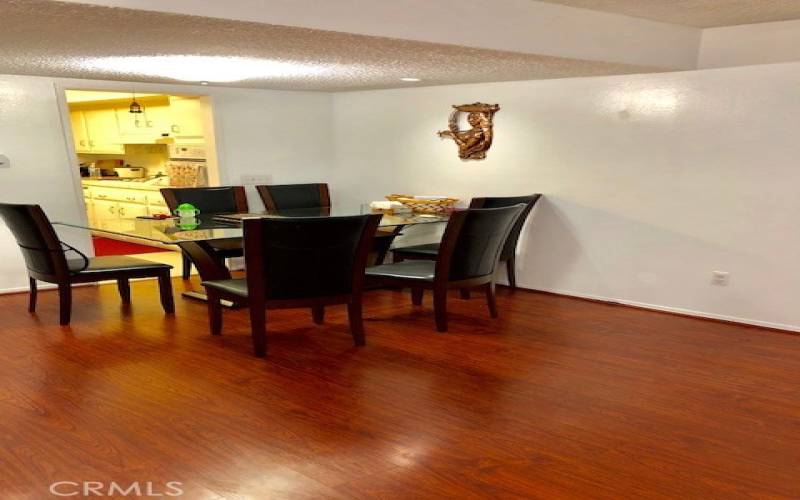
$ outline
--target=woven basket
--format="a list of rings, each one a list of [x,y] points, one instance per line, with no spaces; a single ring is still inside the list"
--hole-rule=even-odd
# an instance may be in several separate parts
[[[397,194],[386,195],[386,199],[390,201],[396,201],[412,209],[414,212],[435,214],[442,213],[452,210],[459,200],[455,198],[444,197],[433,199],[418,199],[411,195]]]

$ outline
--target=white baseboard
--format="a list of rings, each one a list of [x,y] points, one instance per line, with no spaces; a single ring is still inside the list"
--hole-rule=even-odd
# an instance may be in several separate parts
[[[18,287],[14,288],[0,289],[0,295],[8,294],[23,293],[29,293],[29,287]],[[38,282],[37,289],[40,291],[57,289],[57,285],[46,283]],[[74,287],[95,286],[100,283],[80,283],[72,285]],[[114,283],[113,281],[105,282],[106,283]]]
[[[793,332],[800,332],[800,326],[796,325],[784,324],[712,313],[694,310],[646,303],[613,298],[557,289],[521,287],[532,291],[538,291],[568,296],[633,307],[702,318],[718,320],[741,324],[768,328]]]

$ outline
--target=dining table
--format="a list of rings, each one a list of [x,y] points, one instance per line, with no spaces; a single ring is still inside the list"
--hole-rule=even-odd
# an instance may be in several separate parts
[[[157,219],[148,217],[126,218],[101,221],[95,224],[84,221],[54,221],[53,225],[88,230],[95,234],[121,238],[125,240],[147,244],[175,245],[192,261],[203,281],[231,279],[231,272],[224,259],[215,248],[214,241],[243,239],[243,220],[249,218],[282,218],[350,216],[371,213],[368,208],[363,207],[359,210],[334,209],[330,207],[274,210],[233,214],[200,214],[194,217]],[[450,219],[447,213],[430,214],[410,212],[406,213],[384,213],[379,224],[379,236],[373,249],[375,256],[372,261],[378,264],[382,262],[394,238],[404,227],[445,222]],[[207,299],[204,292],[190,290],[182,293],[185,297],[202,300]]]

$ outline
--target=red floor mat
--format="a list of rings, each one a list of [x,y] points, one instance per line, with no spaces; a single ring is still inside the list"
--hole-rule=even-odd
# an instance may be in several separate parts
[[[150,246],[142,245],[100,237],[93,237],[93,245],[96,256],[129,255],[162,252],[166,250]]]

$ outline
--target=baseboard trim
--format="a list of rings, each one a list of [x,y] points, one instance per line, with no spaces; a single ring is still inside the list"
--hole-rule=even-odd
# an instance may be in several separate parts
[[[800,326],[770,322],[704,312],[688,309],[672,307],[618,299],[555,289],[537,289],[517,286],[517,290],[534,293],[540,293],[572,298],[594,302],[646,310],[661,313],[724,323],[760,328],[785,333],[800,334]],[[508,285],[498,284],[499,287],[508,288]]]

